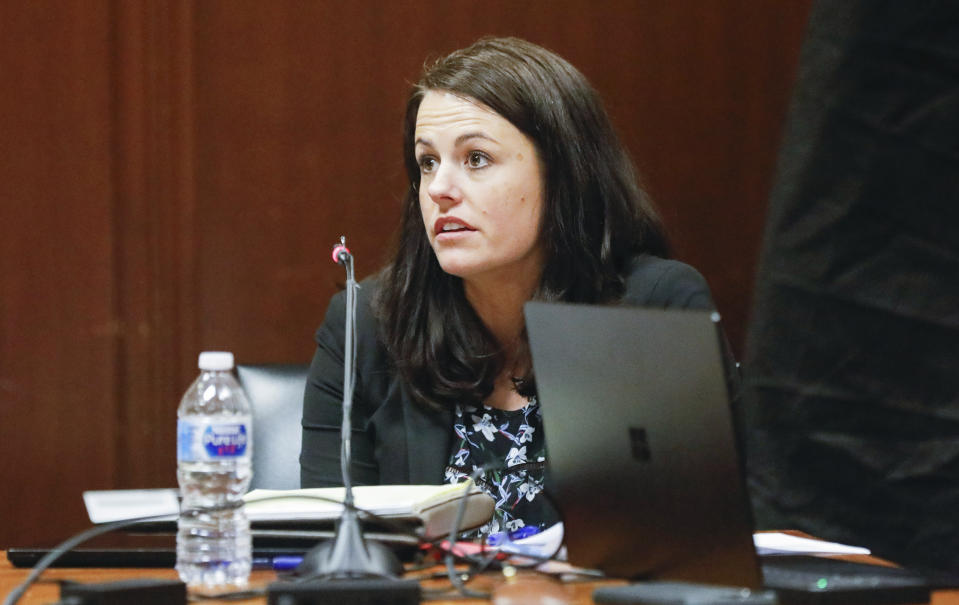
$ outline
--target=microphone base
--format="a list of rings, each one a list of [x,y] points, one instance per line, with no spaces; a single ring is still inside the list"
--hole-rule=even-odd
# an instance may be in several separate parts
[[[293,576],[323,580],[342,580],[364,578],[396,578],[403,574],[403,566],[396,554],[389,548],[377,542],[365,540],[354,509],[345,508],[333,539],[322,543],[307,552],[303,560],[293,572]]]

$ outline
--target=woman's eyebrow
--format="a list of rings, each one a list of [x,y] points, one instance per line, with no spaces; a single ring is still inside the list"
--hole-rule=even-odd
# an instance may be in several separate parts
[[[470,132],[462,134],[457,137],[454,144],[458,146],[470,140],[475,139],[481,139],[489,141],[494,143],[498,143],[498,141],[492,137],[482,132],[476,131],[478,132]]]
[[[477,139],[487,140],[493,143],[499,143],[496,139],[480,131],[468,132],[460,135],[455,139],[454,144],[455,146],[459,146],[470,140]],[[423,137],[417,137],[414,142],[414,146],[418,146],[422,145],[428,147],[433,147],[433,143],[430,139]]]

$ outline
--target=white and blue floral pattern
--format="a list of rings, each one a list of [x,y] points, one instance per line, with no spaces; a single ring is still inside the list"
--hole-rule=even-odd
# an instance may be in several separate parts
[[[493,519],[479,530],[480,535],[508,534],[514,537],[531,534],[550,526],[558,520],[558,516],[542,494],[546,456],[540,407],[534,396],[525,407],[519,410],[507,411],[488,407],[456,406],[454,413],[454,441],[445,476],[446,483],[457,483],[464,481],[475,470],[486,465],[495,465],[497,469],[484,472],[476,482],[496,501]]]

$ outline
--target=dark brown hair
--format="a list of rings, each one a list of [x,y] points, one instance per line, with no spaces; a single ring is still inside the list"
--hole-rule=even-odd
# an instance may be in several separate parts
[[[633,165],[615,133],[599,97],[581,73],[561,57],[537,45],[515,38],[489,38],[447,55],[426,68],[408,101],[403,131],[403,152],[409,181],[394,258],[382,271],[375,310],[380,320],[383,339],[413,398],[430,405],[479,404],[487,398],[504,363],[500,347],[466,301],[461,279],[443,272],[430,246],[421,218],[418,196],[420,172],[414,153],[414,134],[419,106],[426,92],[440,89],[478,101],[502,116],[533,141],[544,170],[544,206],[541,233],[546,258],[536,299],[586,303],[612,302],[622,296],[630,259],[643,252],[668,257],[668,245],[658,217],[638,184]],[[520,393],[530,395],[535,389],[531,372],[520,383]]]

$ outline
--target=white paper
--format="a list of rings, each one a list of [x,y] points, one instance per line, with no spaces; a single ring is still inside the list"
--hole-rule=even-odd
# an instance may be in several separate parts
[[[169,488],[163,489],[88,491],[83,493],[84,502],[91,522],[98,524],[148,517],[168,515],[170,519],[175,519],[179,513],[178,490]]]
[[[779,532],[762,532],[754,534],[754,544],[758,555],[797,555],[801,554],[818,555],[838,554],[847,555],[870,555],[869,549],[831,542],[801,537]]]

